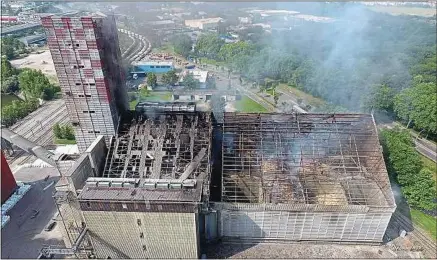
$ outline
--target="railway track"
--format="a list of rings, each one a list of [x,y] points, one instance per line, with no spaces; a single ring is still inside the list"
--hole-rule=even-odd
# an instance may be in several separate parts
[[[48,125],[51,127],[46,128],[42,131],[37,132],[38,136],[34,138],[29,138],[24,135],[22,135],[31,141],[35,143],[43,146],[49,144],[53,139],[52,126],[56,121],[59,117],[57,115],[56,117],[52,117],[47,121],[46,122],[46,126]],[[26,152],[22,150],[19,150],[14,156],[14,157],[9,160],[9,164],[11,165],[19,159],[20,159],[22,155],[26,154]],[[64,114],[61,119],[57,121],[58,123],[63,124],[68,123],[69,119],[67,114]],[[20,163],[22,164],[27,162],[34,156],[32,155],[28,155],[28,156],[21,160]],[[26,132],[29,134],[30,130]],[[35,137],[36,136],[32,134],[33,137]]]
[[[395,223],[396,223],[403,229],[411,232],[407,233],[419,243],[419,246],[424,253],[425,256],[428,257],[437,258],[437,247],[436,242],[432,241],[428,236],[424,234],[419,230],[414,227],[409,219],[400,213],[397,212],[393,213],[392,218],[394,218]]]

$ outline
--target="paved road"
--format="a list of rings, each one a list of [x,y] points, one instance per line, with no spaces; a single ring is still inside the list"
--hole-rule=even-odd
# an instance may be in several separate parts
[[[417,134],[411,131],[409,131],[414,140],[416,146],[416,150],[423,155],[432,160],[437,163],[437,146],[432,142],[422,138],[418,138]],[[391,129],[395,127],[400,127],[404,129],[406,129],[407,128],[397,122],[391,122],[393,123],[385,124],[380,124],[379,127],[385,127]]]
[[[428,144],[428,142],[427,142],[422,139],[416,139],[415,141],[416,149],[418,152],[437,163],[437,155],[435,146],[433,147]]]
[[[264,107],[271,112],[289,112],[293,110],[297,110],[298,112],[305,113],[306,111],[300,107],[295,96],[288,92],[282,89],[277,88],[277,92],[281,94],[278,101],[279,105],[275,107],[272,103],[275,103],[272,97],[268,95],[264,97],[259,93],[257,88],[252,88],[247,85],[243,85],[238,83],[240,75],[236,74],[231,74],[231,80],[232,86],[237,88],[243,94],[244,94]],[[226,86],[228,83],[228,73],[217,69],[215,66],[207,65],[200,65],[220,76],[220,79],[216,82],[225,82]]]

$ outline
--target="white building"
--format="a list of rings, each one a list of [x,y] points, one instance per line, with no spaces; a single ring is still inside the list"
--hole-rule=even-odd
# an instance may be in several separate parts
[[[251,17],[238,17],[239,22],[242,24],[248,24],[252,22],[252,21]]]
[[[183,80],[190,72],[191,76],[192,74],[194,79],[199,81],[200,83],[200,88],[206,88],[209,77],[209,72],[207,71],[201,70],[195,69],[197,70],[187,70],[183,72],[181,78],[180,77],[180,82],[183,82]]]
[[[185,26],[193,28],[197,28],[202,30],[215,29],[217,28],[220,21],[222,21],[222,18],[218,17],[214,18],[197,19],[193,20],[185,20]]]

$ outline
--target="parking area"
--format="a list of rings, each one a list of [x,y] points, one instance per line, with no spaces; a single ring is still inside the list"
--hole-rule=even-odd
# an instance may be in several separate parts
[[[63,245],[62,235],[59,229],[61,225],[57,225],[50,231],[44,231],[45,228],[55,215],[57,211],[52,195],[54,191],[54,183],[60,178],[55,168],[22,168],[14,174],[17,181],[22,181],[32,185],[31,190],[7,213],[10,217],[10,221],[2,230],[1,234],[2,238],[1,247],[1,258],[7,258],[36,259],[39,254],[42,247],[46,245]]]

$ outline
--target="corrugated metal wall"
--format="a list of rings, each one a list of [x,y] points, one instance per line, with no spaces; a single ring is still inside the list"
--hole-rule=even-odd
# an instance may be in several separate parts
[[[351,241],[358,241],[381,242],[389,221],[391,217],[391,213],[347,213],[325,212],[296,212],[274,211],[234,211],[222,210],[220,213],[220,231],[222,236],[227,237],[238,237],[250,239],[268,239],[291,240],[310,240]]]
[[[127,212],[82,211],[86,221],[97,257],[103,258],[109,257],[116,258],[198,258],[198,232],[195,213],[149,213]]]

